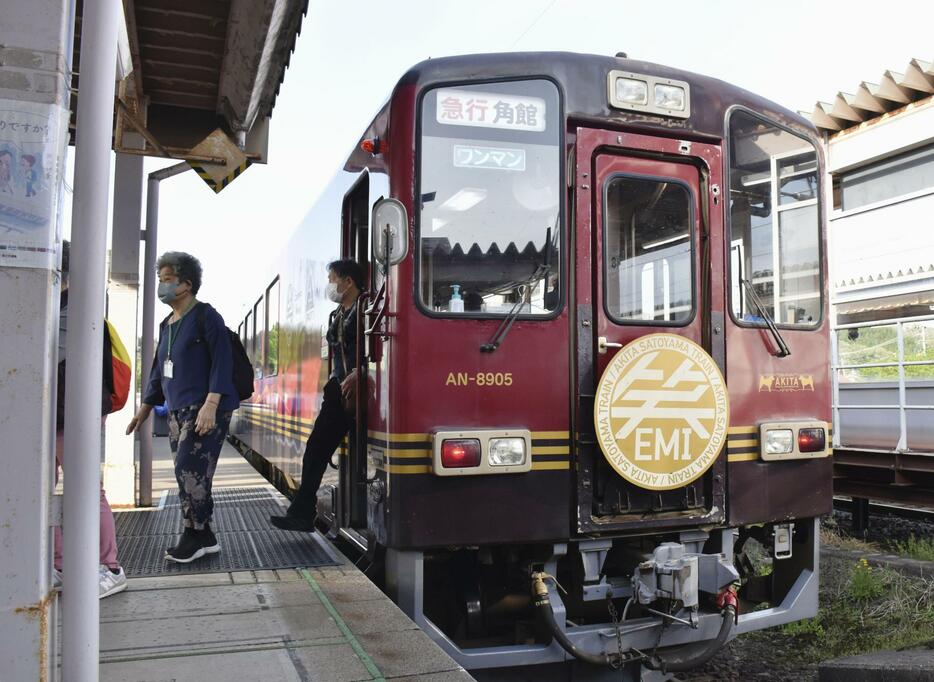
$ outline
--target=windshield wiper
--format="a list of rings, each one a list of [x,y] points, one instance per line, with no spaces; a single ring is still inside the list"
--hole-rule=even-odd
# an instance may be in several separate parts
[[[546,232],[546,239],[542,262],[538,264],[531,275],[517,286],[517,300],[489,341],[480,346],[481,352],[492,353],[500,346],[516,320],[525,302],[525,287],[529,286],[537,280],[545,278],[547,283],[547,277],[551,270],[552,238],[552,227],[547,227]]]
[[[748,294],[771,333],[780,351],[776,352],[777,357],[786,357],[792,354],[790,350],[771,317],[758,297],[751,283],[748,279],[742,279],[742,282],[746,289]]]

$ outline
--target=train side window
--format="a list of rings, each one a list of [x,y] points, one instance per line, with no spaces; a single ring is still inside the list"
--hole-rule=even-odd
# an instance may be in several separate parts
[[[616,176],[609,179],[606,187],[605,220],[605,272],[607,313],[615,321],[621,323],[685,323],[693,317],[692,199],[688,188],[674,181],[623,176]]]
[[[810,142],[786,130],[739,110],[730,117],[730,264],[731,308],[734,318],[741,323],[759,325],[766,324],[749,294],[745,279],[749,282],[769,316],[779,325],[815,326],[820,322],[822,307],[822,281],[818,199],[820,192],[816,149]]]
[[[266,313],[265,354],[264,370],[265,376],[273,376],[278,374],[279,362],[280,303],[279,292],[279,279],[278,276],[266,291]]]
[[[261,297],[256,303],[253,310],[254,326],[255,332],[253,342],[253,353],[251,358],[254,369],[254,376],[257,378],[263,378],[263,364],[265,332],[265,320],[264,301]]]
[[[246,313],[244,328],[244,334],[243,341],[245,350],[252,363],[253,353],[253,346],[252,348],[254,334],[253,325],[252,309]]]

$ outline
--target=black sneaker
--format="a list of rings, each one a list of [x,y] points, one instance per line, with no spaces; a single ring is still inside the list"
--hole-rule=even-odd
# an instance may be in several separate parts
[[[191,527],[185,527],[183,532],[182,541],[187,537],[191,536],[196,533],[195,529]],[[176,545],[171,547],[166,548],[166,554],[171,554],[181,545]]]
[[[179,544],[165,555],[165,560],[180,563],[189,563],[204,556],[206,552],[201,540],[201,533],[204,531],[196,531],[192,528],[192,532],[183,534],[182,538]]]
[[[215,554],[220,552],[220,546],[215,535],[211,529],[209,523],[205,523],[204,529],[195,532],[199,533],[199,538],[205,554]]]
[[[282,516],[270,515],[270,523],[274,526],[280,529],[290,531],[313,532],[315,528],[315,514],[310,518],[303,518],[287,514]]]

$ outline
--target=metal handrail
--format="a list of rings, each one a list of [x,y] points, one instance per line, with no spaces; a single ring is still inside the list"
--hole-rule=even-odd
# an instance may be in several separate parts
[[[844,329],[894,326],[897,351],[897,358],[895,362],[853,364],[839,364],[840,358],[838,337],[836,333],[831,335],[832,357],[831,370],[834,420],[835,424],[832,447],[841,447],[840,409],[897,409],[899,413],[899,437],[895,452],[908,452],[907,435],[907,411],[912,410],[932,410],[934,406],[907,405],[907,386],[906,367],[934,365],[934,360],[905,360],[905,345],[904,326],[934,320],[934,315],[912,318],[901,318],[894,320],[882,320],[865,323],[853,323],[837,326],[834,332]],[[847,369],[863,369],[877,367],[898,367],[898,405],[840,405],[840,372]]]
[[[858,405],[836,404],[833,407],[840,409],[895,409],[918,410],[934,410],[934,405],[907,405],[903,406],[897,405]]]

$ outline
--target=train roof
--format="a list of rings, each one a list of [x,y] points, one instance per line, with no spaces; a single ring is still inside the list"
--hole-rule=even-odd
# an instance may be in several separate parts
[[[566,119],[600,126],[640,128],[651,133],[715,141],[723,138],[726,112],[730,107],[739,105],[760,113],[818,143],[820,138],[811,121],[772,101],[718,79],[666,66],[628,58],[564,52],[526,52],[465,55],[426,60],[410,68],[397,83],[393,95],[403,87],[414,86],[419,90],[444,83],[542,77],[554,80],[561,92]],[[607,95],[607,76],[612,69],[663,79],[686,81],[690,86],[690,116],[684,119],[610,108]],[[378,136],[386,137],[391,97],[371,123],[361,140]],[[372,157],[359,149],[359,144],[348,158],[345,169],[351,171],[374,166]]]

